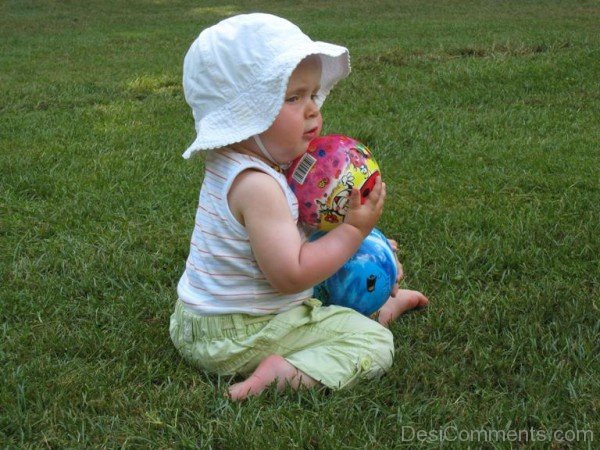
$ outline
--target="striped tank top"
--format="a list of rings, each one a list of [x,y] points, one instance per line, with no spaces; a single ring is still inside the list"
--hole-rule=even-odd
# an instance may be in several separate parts
[[[186,267],[177,287],[178,296],[187,308],[201,315],[244,313],[253,315],[276,314],[297,306],[312,295],[312,289],[289,295],[284,295],[271,286],[259,268],[252,251],[246,230],[235,218],[229,208],[227,198],[228,192],[237,175],[247,169],[255,169],[265,172],[277,180],[285,193],[294,220],[298,220],[298,207],[296,198],[289,188],[284,176],[257,158],[226,149],[207,152],[205,164],[205,174],[200,193],[200,199],[195,218],[195,224],[191,239],[190,252],[186,263]]]

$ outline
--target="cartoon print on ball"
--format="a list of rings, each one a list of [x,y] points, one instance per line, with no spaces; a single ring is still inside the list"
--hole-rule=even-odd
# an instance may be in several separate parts
[[[354,178],[351,173],[348,173],[343,175],[338,185],[330,195],[330,198],[324,200],[316,199],[317,208],[322,216],[322,220],[328,223],[337,224],[343,222],[344,216],[348,206],[348,204],[354,183]]]

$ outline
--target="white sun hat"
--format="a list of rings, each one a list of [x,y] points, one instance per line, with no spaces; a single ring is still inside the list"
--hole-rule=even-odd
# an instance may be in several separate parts
[[[203,31],[192,44],[185,57],[183,69],[183,84],[185,99],[192,109],[197,136],[195,140],[183,154],[184,158],[189,158],[198,151],[214,149],[242,141],[267,130],[275,120],[283,104],[289,78],[298,64],[309,55],[319,55],[322,63],[321,87],[316,101],[319,108],[334,85],[350,73],[349,50],[341,46],[312,40],[295,25],[284,19],[269,14],[255,13],[236,16],[226,19]]]

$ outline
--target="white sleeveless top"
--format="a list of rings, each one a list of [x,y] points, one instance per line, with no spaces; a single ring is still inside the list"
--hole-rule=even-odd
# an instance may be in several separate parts
[[[253,315],[276,314],[290,309],[300,304],[313,294],[312,288],[295,294],[284,295],[271,286],[259,268],[252,252],[246,230],[235,218],[229,208],[227,198],[228,192],[235,178],[245,169],[256,169],[271,175],[281,186],[285,193],[294,221],[298,220],[298,207],[296,197],[290,189],[284,176],[257,158],[226,149],[207,152],[205,164],[205,174],[200,193],[200,198],[186,268],[178,284],[177,292],[180,299],[186,307],[201,315],[244,313]]]

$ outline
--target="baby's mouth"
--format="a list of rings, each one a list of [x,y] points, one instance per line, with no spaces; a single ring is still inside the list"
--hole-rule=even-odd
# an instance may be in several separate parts
[[[315,137],[318,130],[318,127],[315,127],[309,130],[304,132],[304,135],[307,136]]]

